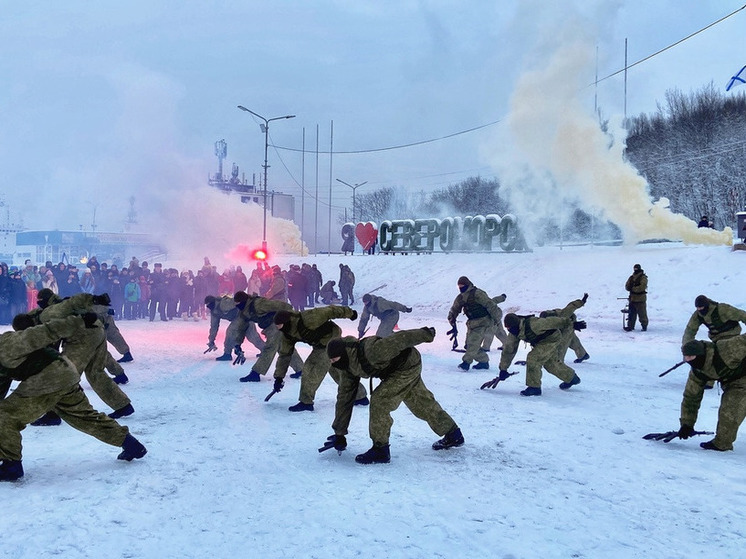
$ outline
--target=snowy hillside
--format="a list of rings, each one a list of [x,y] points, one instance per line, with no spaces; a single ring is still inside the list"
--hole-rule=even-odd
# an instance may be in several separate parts
[[[657,375],[680,360],[680,337],[699,293],[746,309],[746,251],[670,243],[621,247],[543,247],[526,254],[422,255],[284,258],[276,264],[315,262],[326,279],[339,279],[339,262],[348,263],[356,275],[356,309],[364,292],[385,284],[377,293],[415,308],[400,320],[401,329],[430,325],[439,331],[434,343],[422,346],[425,383],[461,427],[467,442],[462,448],[436,452],[430,446],[438,437],[403,406],[394,413],[390,465],[356,465],[354,456],[368,449],[367,408],[355,408],[346,453],[316,452],[331,431],[336,385],[327,377],[318,392],[315,412],[289,413],[287,407],[297,402],[299,380],[288,379],[285,389],[265,404],[272,382],[239,383],[252,361],[239,368],[204,354],[208,322],[118,322],[136,359],[124,366],[132,382],[124,386],[137,412],[123,421],[150,450],[145,458],[128,464],[115,460],[118,451],[67,427],[28,427],[23,433],[25,480],[0,485],[0,496],[8,513],[1,518],[3,556],[17,558],[63,557],[67,559],[111,557],[145,558],[240,557],[518,558],[743,557],[746,440],[737,440],[734,452],[716,453],[699,449],[703,437],[668,443],[643,441],[644,433],[678,429],[679,406],[687,371],[682,367],[661,379]],[[451,352],[446,315],[457,292],[456,279],[463,274],[492,295],[508,294],[502,310],[529,313],[562,306],[588,292],[588,304],[577,313],[589,326],[580,335],[591,359],[573,366],[583,383],[566,392],[558,389],[559,380],[545,372],[542,397],[521,398],[525,371],[489,391],[478,387],[497,374],[498,351],[492,350],[490,371],[459,371],[460,354]],[[649,275],[649,332],[622,332],[623,285],[637,262]],[[706,394],[696,428],[714,431],[720,394],[718,388]],[[339,320],[346,334],[356,334],[356,323]],[[109,412],[88,388],[93,405]]]

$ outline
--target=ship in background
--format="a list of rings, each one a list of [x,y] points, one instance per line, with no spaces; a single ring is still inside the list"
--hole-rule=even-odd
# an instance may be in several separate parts
[[[265,202],[264,198],[265,194],[261,184],[256,185],[256,176],[252,174],[252,181],[250,185],[244,175],[239,178],[239,167],[233,162],[230,178],[223,174],[223,162],[227,156],[227,144],[225,140],[215,141],[215,154],[218,159],[218,169],[216,174],[208,176],[208,184],[212,187],[218,189],[228,195],[236,197],[240,203],[254,203],[264,208]],[[293,196],[272,190],[266,192],[266,211],[272,216],[293,221],[295,209]]]

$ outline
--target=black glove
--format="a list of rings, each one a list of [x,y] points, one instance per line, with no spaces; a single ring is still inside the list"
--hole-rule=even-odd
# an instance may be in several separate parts
[[[345,435],[333,435],[331,439],[328,439],[332,442],[335,449],[340,452],[347,448],[347,443]]]
[[[99,295],[93,295],[92,300],[93,304],[109,306],[111,302],[110,296],[106,293]]]
[[[512,375],[506,370],[500,370],[499,373],[499,377],[498,377],[500,381],[503,381],[510,377]]]
[[[504,292],[502,295],[501,293],[501,297],[506,299],[507,297],[507,296]]]
[[[450,340],[452,341],[456,341],[456,340],[458,333],[456,324],[452,324],[452,329],[446,332],[446,335],[448,335]]]
[[[219,348],[212,342],[208,342],[208,346],[206,350],[202,353],[205,354],[209,352],[215,351]]]
[[[436,332],[435,328],[431,327],[422,327],[422,329],[426,331],[433,336],[434,339]]]
[[[584,294],[581,300],[585,304],[588,298],[588,293],[584,293]]]
[[[244,364],[246,360],[244,352],[242,350],[241,346],[237,345],[234,348],[234,353],[236,356],[233,362],[233,365],[242,365]]]
[[[405,308],[404,312],[409,313],[413,312],[411,307],[405,307]]]
[[[107,312],[108,315],[113,316],[115,315],[115,310],[110,308]]]
[[[358,314],[356,310],[353,309],[352,311],[352,315],[350,318],[350,320],[355,320],[358,318]]]
[[[574,329],[579,331],[585,329],[586,329],[587,325],[585,321],[577,321],[573,323],[573,327]]]
[[[276,392],[280,392],[284,386],[284,380],[280,378],[275,378],[274,383],[273,390]]]
[[[682,439],[687,439],[693,435],[694,431],[694,430],[693,426],[688,425],[684,424],[680,428],[678,432],[678,437]]]
[[[97,314],[92,312],[88,312],[81,315],[84,322],[86,328],[94,328],[95,324],[98,318]]]

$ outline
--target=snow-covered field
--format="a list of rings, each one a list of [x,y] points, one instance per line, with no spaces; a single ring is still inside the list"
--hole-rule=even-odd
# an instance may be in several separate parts
[[[299,380],[288,379],[285,389],[265,403],[272,381],[243,384],[237,380],[250,369],[214,361],[215,353],[205,355],[208,322],[118,322],[136,359],[124,366],[131,381],[125,388],[137,412],[123,421],[150,450],[145,458],[128,464],[115,460],[118,451],[67,427],[28,427],[24,432],[24,480],[0,485],[3,558],[228,558],[232,557],[523,558],[643,558],[744,557],[744,522],[746,441],[736,441],[734,452],[716,453],[699,449],[703,436],[667,444],[642,440],[645,433],[678,429],[680,399],[687,373],[685,366],[660,379],[657,375],[680,360],[680,337],[698,294],[745,308],[746,252],[670,243],[619,247],[544,247],[525,254],[426,255],[283,258],[277,264],[315,262],[326,278],[338,279],[340,261],[348,263],[357,276],[356,309],[364,292],[386,283],[377,293],[415,308],[401,319],[400,328],[433,325],[439,333],[434,343],[422,346],[425,382],[463,430],[466,445],[437,453],[430,446],[438,437],[402,406],[394,415],[390,464],[365,466],[354,463],[354,455],[368,449],[367,408],[355,408],[346,453],[316,452],[331,431],[336,385],[327,377],[318,392],[315,412],[289,413],[287,407],[297,402]],[[558,390],[559,379],[545,373],[542,397],[522,398],[523,372],[489,391],[478,387],[497,374],[495,343],[491,371],[459,371],[460,354],[451,352],[446,314],[457,292],[456,279],[463,274],[492,295],[508,294],[502,310],[529,313],[562,306],[588,292],[588,304],[577,314],[589,327],[579,335],[592,358],[575,367],[583,383],[566,392]],[[624,282],[638,262],[649,276],[649,332],[622,332]],[[714,430],[720,394],[718,388],[706,394],[696,428]],[[340,320],[345,334],[356,334],[356,323]],[[110,411],[87,389],[94,406]]]

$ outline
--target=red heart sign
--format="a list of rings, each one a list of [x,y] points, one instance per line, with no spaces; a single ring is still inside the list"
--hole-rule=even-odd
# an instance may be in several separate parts
[[[378,231],[370,221],[365,223],[358,223],[355,228],[355,234],[358,241],[364,250],[367,250],[376,243]]]

